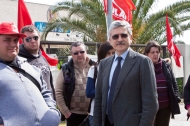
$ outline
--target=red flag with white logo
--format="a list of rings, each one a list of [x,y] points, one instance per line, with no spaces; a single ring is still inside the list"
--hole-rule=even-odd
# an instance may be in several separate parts
[[[113,19],[118,20],[125,20],[129,22],[131,25],[132,21],[132,10],[135,10],[136,8],[132,1],[130,0],[113,0],[112,5],[113,6],[112,13]]]
[[[19,33],[22,27],[27,25],[31,25],[33,24],[29,13],[27,8],[23,0],[18,0],[18,27]],[[46,59],[51,66],[56,66],[58,62],[58,60],[54,58],[49,57],[42,48],[41,45],[40,46],[42,53],[42,54]],[[22,42],[23,41],[19,41],[20,45]]]
[[[181,55],[177,47],[173,41],[172,37],[172,33],[170,28],[169,19],[168,21],[168,16],[166,13],[166,27],[167,41],[167,46],[169,51],[172,55],[175,60],[177,66],[180,67],[181,67],[180,61],[180,57]]]

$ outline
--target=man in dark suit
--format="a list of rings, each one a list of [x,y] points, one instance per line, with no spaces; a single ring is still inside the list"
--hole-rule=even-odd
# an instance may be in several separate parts
[[[131,26],[128,22],[124,21],[113,21],[109,29],[109,41],[110,43],[116,51],[115,55],[105,59],[101,60],[99,67],[99,71],[98,76],[96,90],[95,102],[94,111],[94,125],[97,126],[152,126],[158,107],[157,96],[155,75],[153,66],[152,62],[149,58],[134,51],[129,47],[132,42],[132,31]]]

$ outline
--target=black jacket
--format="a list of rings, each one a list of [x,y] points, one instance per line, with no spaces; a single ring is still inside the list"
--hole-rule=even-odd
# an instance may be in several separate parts
[[[65,102],[68,108],[70,108],[70,104],[71,98],[75,88],[75,79],[74,64],[73,59],[70,59],[68,62],[63,64],[61,68],[63,73],[64,81],[63,85],[64,84],[65,85],[64,88],[65,86],[64,90],[65,94],[63,94]],[[90,60],[89,63],[90,66],[97,64],[94,61]]]
[[[189,77],[186,84],[184,88],[184,97],[185,109],[187,109],[186,106],[189,105],[190,105],[190,75]]]
[[[177,82],[175,78],[170,65],[164,61],[162,59],[162,68],[167,81],[169,94],[170,105],[171,113],[172,111],[172,116],[173,118],[175,114],[180,114],[180,110],[178,102],[179,103],[181,101],[178,93],[179,93]]]
[[[48,63],[46,59],[42,56],[41,52],[40,50],[37,57],[36,57],[32,55],[29,51],[25,49],[23,44],[22,43],[19,47],[19,53],[18,55],[27,59],[27,60],[30,64],[35,66],[41,69],[44,81],[47,83],[47,89],[49,89],[52,93],[53,98],[55,99],[55,91],[53,83],[53,79],[51,71]]]

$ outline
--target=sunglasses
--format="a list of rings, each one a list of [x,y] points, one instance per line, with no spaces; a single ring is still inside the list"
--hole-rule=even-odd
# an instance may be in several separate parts
[[[80,54],[84,54],[86,52],[84,51],[81,51],[73,53],[74,55],[78,55],[80,52]]]
[[[33,38],[36,42],[37,41],[39,37],[37,36],[32,36],[34,37],[29,37],[25,38],[26,42],[31,42]]]
[[[120,38],[124,38],[123,39],[128,37],[128,34],[121,33],[123,34],[117,34],[113,35],[112,38],[113,40],[117,40],[119,37],[119,35],[122,37]]]

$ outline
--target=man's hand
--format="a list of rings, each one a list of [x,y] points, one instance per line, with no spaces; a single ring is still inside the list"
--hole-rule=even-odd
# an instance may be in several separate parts
[[[68,113],[64,115],[67,120],[71,115],[73,113],[69,112]]]
[[[4,126],[5,125],[0,125],[0,126]]]

